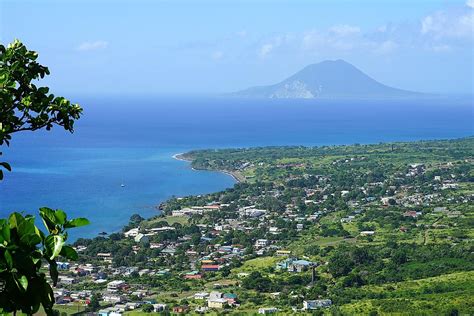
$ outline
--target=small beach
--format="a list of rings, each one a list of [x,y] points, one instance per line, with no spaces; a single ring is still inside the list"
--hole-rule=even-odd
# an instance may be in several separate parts
[[[197,171],[205,171],[218,172],[223,173],[232,177],[237,183],[245,182],[245,177],[239,173],[226,170],[202,170],[191,167],[192,170]],[[181,161],[190,162],[191,164],[192,160],[183,158],[184,153],[173,154],[172,158]]]

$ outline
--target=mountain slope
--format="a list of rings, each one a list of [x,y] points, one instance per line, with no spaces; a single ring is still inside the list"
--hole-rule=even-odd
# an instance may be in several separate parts
[[[275,85],[254,87],[234,93],[235,96],[269,98],[316,98],[320,97],[327,98],[369,98],[378,97],[382,98],[391,97],[407,97],[420,96],[423,94],[414,92],[393,88],[380,83],[367,75],[351,64],[341,60],[334,61],[324,61],[320,63],[310,65],[306,67],[292,76]]]

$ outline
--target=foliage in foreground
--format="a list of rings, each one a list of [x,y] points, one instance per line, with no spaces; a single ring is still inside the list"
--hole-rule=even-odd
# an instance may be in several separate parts
[[[2,282],[0,290],[0,312],[12,312],[20,310],[24,313],[29,314],[37,312],[41,304],[46,312],[51,315],[54,302],[54,297],[52,289],[46,278],[46,274],[41,270],[42,264],[46,262],[49,266],[49,274],[55,286],[58,280],[56,257],[61,256],[69,260],[76,260],[78,256],[76,252],[71,246],[65,245],[68,236],[67,229],[86,225],[90,222],[86,218],[67,219],[66,213],[61,210],[54,210],[44,207],[40,211],[40,216],[49,234],[44,233],[34,224],[35,218],[30,215],[24,216],[18,213],[12,213],[8,219],[0,219],[0,278]]]
[[[38,54],[34,51],[30,51],[20,41],[16,40],[6,47],[0,44],[0,146],[4,144],[9,145],[12,138],[12,134],[23,131],[35,131],[45,128],[49,130],[55,125],[61,126],[69,132],[73,132],[74,121],[80,118],[83,109],[77,104],[73,104],[65,98],[49,94],[49,87],[38,87],[32,82],[50,74],[49,69],[37,62]],[[2,167],[10,171],[10,165],[5,162],[0,162],[0,181],[3,177]]]
[[[77,254],[72,247],[65,245],[67,238],[67,229],[82,226],[89,223],[87,219],[81,218],[67,220],[66,214],[61,210],[54,210],[44,207],[39,212],[47,231],[47,235],[35,226],[35,218],[29,215],[25,216],[13,212],[8,219],[0,219],[0,314],[19,311],[28,314],[32,314],[38,311],[41,304],[48,315],[53,314],[54,295],[45,273],[41,270],[43,262],[49,264],[49,274],[54,286],[58,282],[58,275],[56,257],[61,256],[70,260],[77,260]],[[34,131],[42,129],[50,130],[54,125],[62,126],[66,131],[73,132],[74,121],[80,118],[83,108],[62,97],[57,97],[49,93],[49,87],[37,87],[33,82],[50,74],[49,69],[37,62],[38,53],[29,50],[20,41],[16,40],[6,47],[0,44],[0,146],[9,145],[14,133],[25,131]],[[10,164],[0,161],[0,182],[3,178],[3,169],[11,171]]]

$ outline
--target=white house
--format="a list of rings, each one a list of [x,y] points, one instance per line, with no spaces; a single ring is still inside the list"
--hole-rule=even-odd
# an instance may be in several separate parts
[[[258,313],[261,314],[268,314],[275,313],[279,311],[277,308],[273,307],[269,308],[259,308]]]
[[[267,246],[269,242],[268,241],[267,239],[257,239],[255,243],[255,247],[259,248]]]
[[[332,305],[332,301],[329,299],[320,299],[318,300],[307,300],[303,301],[303,309],[306,310],[310,310],[319,308],[328,307]]]

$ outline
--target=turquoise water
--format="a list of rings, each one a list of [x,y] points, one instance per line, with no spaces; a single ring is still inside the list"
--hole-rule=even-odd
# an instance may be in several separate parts
[[[76,98],[85,108],[85,115],[77,124],[75,134],[69,135],[58,129],[48,133],[26,133],[16,135],[10,148],[2,148],[4,160],[9,161],[14,169],[0,184],[0,217],[12,211],[21,211],[35,215],[39,206],[65,209],[71,216],[84,216],[93,221],[91,225],[80,229],[79,235],[91,237],[102,231],[110,232],[118,230],[127,222],[131,214],[138,213],[146,217],[157,214],[155,206],[172,196],[209,193],[231,187],[235,181],[229,176],[221,173],[190,170],[189,163],[173,159],[171,155],[193,149],[277,145],[323,145],[452,138],[474,135],[473,102],[468,98],[457,98],[415,101],[379,101],[277,100],[150,98]],[[72,239],[78,235],[72,231]]]

